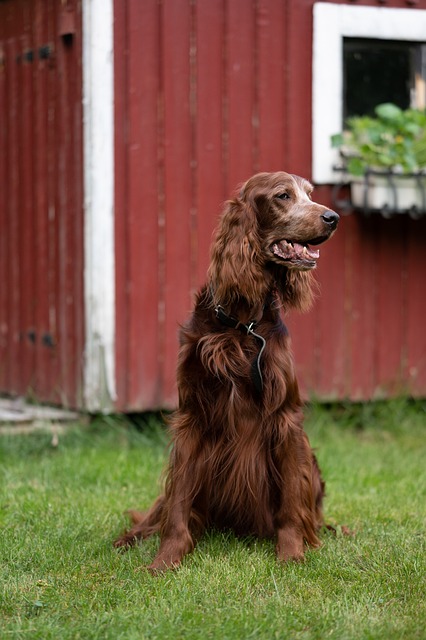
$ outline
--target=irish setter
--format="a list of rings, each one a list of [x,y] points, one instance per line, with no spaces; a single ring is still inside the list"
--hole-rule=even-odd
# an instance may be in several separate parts
[[[305,310],[311,305],[313,290],[312,270],[316,267],[320,252],[316,247],[329,239],[338,225],[339,215],[311,199],[312,185],[305,179],[282,172],[257,174],[246,182],[237,197],[226,204],[213,244],[207,284],[198,293],[192,315],[180,333],[180,349],[177,375],[179,406],[170,421],[172,445],[165,491],[146,513],[129,511],[133,526],[115,541],[117,547],[133,545],[137,540],[159,532],[161,541],[158,553],[149,568],[154,572],[177,566],[206,528],[231,529],[238,534],[275,538],[277,556],[281,561],[303,559],[305,545],[319,547],[318,531],[322,525],[322,504],[324,486],[316,459],[303,428],[302,404],[294,369],[288,332],[280,317],[280,310]]]

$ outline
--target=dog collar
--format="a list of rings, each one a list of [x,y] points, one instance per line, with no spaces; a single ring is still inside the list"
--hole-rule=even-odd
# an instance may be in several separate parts
[[[252,335],[260,344],[259,352],[252,364],[251,369],[251,379],[257,391],[261,394],[263,390],[263,380],[260,363],[263,352],[266,346],[266,340],[260,335],[253,330],[257,323],[256,321],[251,321],[245,325],[236,318],[227,314],[221,305],[218,305],[214,307],[216,316],[221,323],[222,324],[227,327],[237,329],[248,335]]]

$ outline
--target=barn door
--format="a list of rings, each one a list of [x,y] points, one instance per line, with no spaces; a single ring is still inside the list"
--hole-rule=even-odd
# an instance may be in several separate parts
[[[30,395],[36,400],[71,406],[80,405],[83,341],[82,140],[81,95],[81,23],[77,2],[54,0],[7,0],[0,3],[0,146],[2,150],[0,166],[0,393]]]

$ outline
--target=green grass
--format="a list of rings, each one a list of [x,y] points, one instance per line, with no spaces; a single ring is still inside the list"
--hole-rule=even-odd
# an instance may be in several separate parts
[[[141,568],[152,560],[159,541],[155,538],[123,554],[113,549],[112,541],[126,523],[122,511],[129,506],[148,507],[159,491],[161,470],[164,464],[164,437],[153,417],[142,434],[122,419],[100,419],[86,427],[70,428],[53,448],[50,434],[0,436],[0,638],[63,639],[234,639],[384,639],[422,639],[426,638],[425,582],[426,466],[426,403],[398,401],[357,406],[316,406],[308,410],[306,425],[327,482],[326,521],[354,529],[355,537],[344,536],[337,525],[337,535],[322,534],[323,548],[307,553],[306,563],[281,565],[275,560],[273,541],[238,540],[230,534],[208,533],[178,570],[156,578]]]

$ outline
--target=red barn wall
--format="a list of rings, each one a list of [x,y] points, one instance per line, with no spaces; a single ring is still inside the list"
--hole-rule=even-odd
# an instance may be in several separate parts
[[[116,184],[117,334],[116,353],[119,408],[135,409],[174,405],[176,398],[174,375],[177,351],[177,328],[190,311],[193,293],[203,281],[208,263],[211,235],[223,202],[239,184],[255,172],[281,169],[311,178],[312,0],[162,0],[115,1]],[[426,395],[426,334],[422,329],[426,312],[423,280],[425,271],[420,253],[426,237],[426,220],[365,218],[355,214],[344,218],[336,236],[323,249],[317,275],[322,292],[310,314],[288,317],[299,374],[305,391],[318,397],[362,399],[404,393]],[[316,199],[331,206],[331,187],[317,188]],[[395,0],[386,5],[403,8],[414,4]],[[357,4],[378,5],[377,1]]]
[[[82,360],[84,344],[83,265],[82,73],[81,66],[81,9],[78,0],[9,0],[0,2],[0,364],[0,391],[15,395],[29,395],[38,400],[70,406],[81,406]]]
[[[212,232],[223,203],[240,183],[257,171],[282,169],[311,178],[312,74],[312,0],[115,0],[114,35],[115,121],[116,372],[117,410],[136,411],[174,405],[178,326],[190,312],[194,292],[205,278]],[[0,393],[31,395],[38,400],[83,408],[84,314],[84,274],[82,50],[81,3],[76,0],[3,0],[0,11]],[[426,220],[367,218],[354,214],[343,218],[337,235],[322,250],[318,271],[321,293],[311,313],[288,317],[299,375],[305,392],[323,399],[365,399],[407,393],[426,396],[426,297],[424,293]],[[386,7],[426,8],[426,1],[388,0]],[[317,187],[316,199],[331,206],[331,186]],[[375,6],[383,2],[352,3]]]

